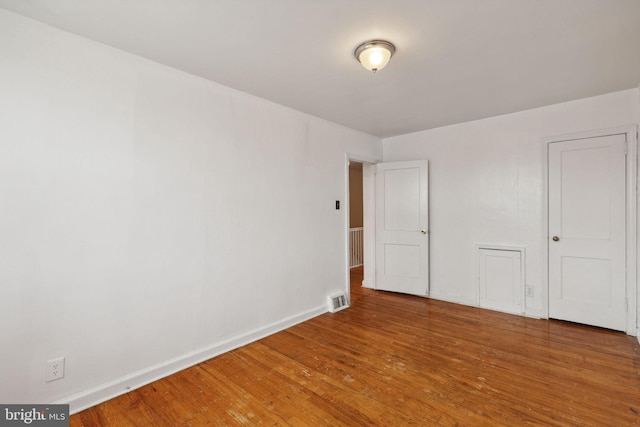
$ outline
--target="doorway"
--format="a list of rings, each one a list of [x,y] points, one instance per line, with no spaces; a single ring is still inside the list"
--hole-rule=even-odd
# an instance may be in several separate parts
[[[428,243],[429,239],[428,222],[428,162],[420,160],[388,163],[378,163],[351,157],[347,154],[345,164],[345,190],[347,211],[345,217],[346,261],[346,294],[351,295],[353,287],[392,291],[424,296],[428,296]],[[358,260],[357,255],[352,256],[350,212],[351,196],[352,191],[356,195],[354,199],[354,226],[359,225],[359,216],[362,211],[362,242],[356,243],[362,247],[362,268],[357,261],[354,266],[363,270],[351,280],[351,258]],[[349,189],[352,182],[356,185],[353,190]],[[362,190],[362,198],[358,197]]]
[[[349,297],[350,301],[356,300],[356,295],[361,287],[364,277],[364,213],[363,190],[363,163],[353,160],[348,160],[348,230],[349,286]]]
[[[635,300],[637,289],[635,275],[635,222],[636,202],[635,189],[636,163],[635,156],[636,138],[635,127],[578,134],[547,140],[548,198],[547,252],[548,256],[548,317],[633,333],[636,316]]]
[[[355,161],[349,161],[349,223],[350,269],[358,268],[362,268],[364,264],[363,215],[363,164]]]
[[[345,239],[345,294],[350,297],[352,287],[358,291],[367,291],[363,288],[375,289],[375,172],[376,160],[350,154],[345,154],[345,211],[344,215]],[[356,262],[361,255],[361,261],[355,264],[362,264],[351,269],[352,260],[351,247],[351,228],[356,228],[361,228],[361,248],[356,248],[361,254],[355,254]],[[351,210],[355,210],[353,227],[351,223]],[[355,194],[353,198],[354,208],[350,207],[353,192]],[[351,190],[352,182],[355,188]]]

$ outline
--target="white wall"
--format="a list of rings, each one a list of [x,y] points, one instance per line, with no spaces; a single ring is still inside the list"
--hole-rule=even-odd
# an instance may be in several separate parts
[[[344,198],[345,152],[381,159],[380,140],[218,85],[0,10],[0,338],[0,403],[72,401],[72,411],[219,352],[325,311],[326,294],[345,288],[345,210],[335,211],[335,200]],[[66,378],[45,384],[45,360],[66,356]]]
[[[640,104],[637,88],[590,98],[482,120],[385,139],[383,143],[384,161],[427,159],[430,165],[431,297],[474,305],[477,291],[475,249],[476,244],[497,244],[526,247],[526,283],[534,287],[535,296],[526,300],[527,314],[535,316],[543,315],[543,248],[546,232],[543,225],[543,178],[545,159],[541,138],[551,136],[639,123],[640,119]]]

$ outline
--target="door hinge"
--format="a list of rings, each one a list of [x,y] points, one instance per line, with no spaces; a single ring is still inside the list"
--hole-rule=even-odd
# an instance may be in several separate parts
[[[627,156],[628,152],[628,142],[625,142],[625,152],[624,150],[625,157]]]

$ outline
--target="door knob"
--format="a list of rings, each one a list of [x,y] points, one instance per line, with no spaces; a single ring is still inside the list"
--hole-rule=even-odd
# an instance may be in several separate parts
[[[425,235],[427,234],[427,230],[426,229],[422,229],[421,232],[424,236]]]
[[[552,240],[557,242],[558,241],[560,240],[558,236],[554,236],[553,235]]]

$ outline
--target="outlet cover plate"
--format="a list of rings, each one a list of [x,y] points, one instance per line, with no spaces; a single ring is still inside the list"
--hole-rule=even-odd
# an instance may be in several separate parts
[[[63,378],[64,377],[65,361],[65,357],[53,359],[46,361],[46,382],[48,382]]]

